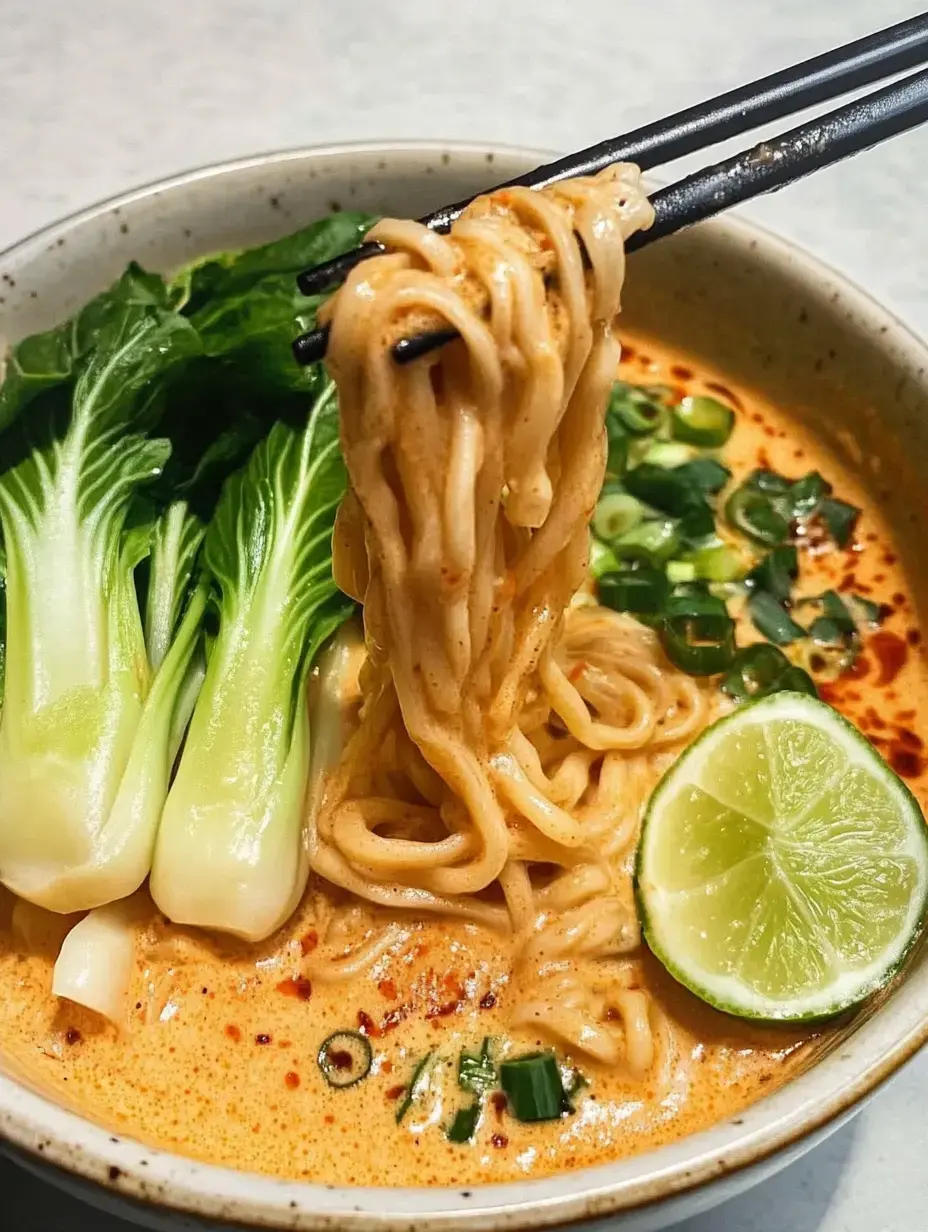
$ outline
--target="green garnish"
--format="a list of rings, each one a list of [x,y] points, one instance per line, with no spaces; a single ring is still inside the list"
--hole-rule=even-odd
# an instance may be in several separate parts
[[[677,522],[668,518],[645,520],[614,540],[610,545],[615,556],[624,561],[636,561],[653,566],[658,565],[675,556],[682,546],[682,539]]]
[[[785,645],[804,637],[806,631],[794,621],[780,601],[770,592],[759,591],[750,595],[748,602],[748,609],[754,625],[765,638],[776,645]]]
[[[462,1089],[481,1096],[497,1086],[497,1071],[492,1056],[492,1037],[484,1037],[479,1053],[474,1054],[464,1051],[460,1054],[458,1065],[458,1084]]]
[[[588,571],[594,579],[599,579],[604,575],[619,569],[620,565],[618,560],[610,548],[603,544],[595,535],[591,537]]]
[[[602,541],[611,542],[631,530],[643,520],[645,511],[640,501],[626,492],[618,491],[604,493],[596,505],[592,519],[592,527],[595,535]]]
[[[745,560],[741,552],[731,545],[724,543],[715,543],[695,550],[688,558],[694,566],[696,578],[710,582],[723,583],[731,582],[743,577],[745,570]]]
[[[667,573],[649,566],[642,566],[636,569],[624,569],[602,576],[599,581],[599,596],[600,602],[616,611],[627,612],[637,615],[653,616],[661,612],[670,594],[670,584]]]
[[[731,666],[722,679],[720,688],[730,696],[740,701],[752,700],[782,691],[794,691],[816,696],[817,692],[810,676],[800,668],[794,667],[784,653],[775,646],[768,643],[759,643],[738,650]]]
[[[693,588],[685,593],[676,593],[667,601],[659,625],[659,632],[664,650],[671,662],[689,674],[704,676],[723,672],[731,664],[735,649],[735,628],[724,601],[713,596],[703,589]]]
[[[851,538],[861,511],[856,507],[838,499],[829,496],[822,502],[818,512],[835,543],[842,548],[846,547]]]
[[[682,474],[684,467],[669,469],[649,463],[643,463],[628,472],[625,479],[626,489],[644,503],[661,512],[681,520],[681,532],[688,537],[696,537],[712,533],[714,526],[714,516],[701,487],[688,475]]]
[[[735,417],[733,410],[714,398],[706,396],[684,397],[672,412],[672,434],[677,440],[703,447],[720,447],[726,443],[733,429]]]
[[[435,1060],[437,1055],[435,1051],[430,1051],[421,1058],[414,1068],[403,1099],[397,1109],[395,1119],[397,1124],[401,1123],[413,1103],[421,1094],[426,1084],[430,1065]]]
[[[767,592],[782,602],[789,600],[793,584],[798,575],[799,566],[797,549],[791,545],[782,545],[777,547],[747,574],[746,580],[751,587]]]
[[[731,477],[730,470],[714,458],[706,456],[701,456],[690,461],[677,468],[678,477],[684,480],[693,487],[709,495],[715,494],[723,488]]]
[[[446,1130],[446,1137],[449,1141],[460,1144],[472,1141],[479,1123],[482,1110],[482,1103],[476,1099],[472,1104],[458,1110],[451,1124]]]
[[[789,534],[789,522],[778,510],[773,500],[766,493],[751,486],[748,480],[730,495],[725,505],[725,516],[731,525],[752,540],[767,546],[776,546],[784,542]]]
[[[341,1030],[333,1033],[322,1044],[317,1055],[317,1063],[328,1085],[334,1088],[343,1089],[356,1085],[369,1074],[372,1063],[372,1050],[368,1038],[356,1031]]]
[[[581,1091],[590,1085],[589,1080],[580,1070],[572,1069],[564,1085],[564,1094],[563,1111],[572,1115],[576,1110],[576,1101]]]
[[[613,385],[607,410],[607,419],[617,420],[631,434],[637,436],[650,435],[659,429],[666,420],[667,412],[663,399],[667,391],[659,387],[640,387],[616,380]]]
[[[693,460],[695,451],[692,447],[677,441],[655,441],[648,449],[641,460],[641,464],[651,464],[667,469],[677,469]]]
[[[503,1062],[500,1068],[500,1083],[508,1098],[511,1110],[515,1118],[523,1123],[558,1119],[564,1111],[565,1092],[556,1057],[553,1051],[529,1053]]]

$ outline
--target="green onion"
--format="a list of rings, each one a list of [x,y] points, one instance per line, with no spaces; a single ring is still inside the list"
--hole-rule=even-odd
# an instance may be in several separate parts
[[[462,1144],[472,1141],[477,1129],[482,1109],[480,1101],[476,1100],[470,1105],[458,1110],[451,1124],[446,1131],[446,1139],[452,1142]]]
[[[639,500],[625,492],[610,492],[601,496],[595,508],[592,519],[592,529],[599,539],[610,542],[633,528],[644,518],[644,508]]]
[[[725,543],[718,543],[705,546],[694,551],[689,558],[695,566],[697,577],[706,581],[724,583],[731,582],[743,577],[745,570],[745,560],[741,553],[733,546]]]
[[[716,399],[708,396],[685,397],[672,411],[672,434],[678,440],[703,447],[719,447],[726,443],[733,429],[735,417],[733,410]]]
[[[793,584],[798,575],[799,567],[797,549],[791,545],[783,545],[777,547],[749,572],[746,579],[750,585],[760,591],[768,592],[781,601],[789,600]]]
[[[802,520],[810,518],[820,506],[825,497],[831,493],[831,486],[817,471],[813,471],[793,483],[788,491],[791,518]]]
[[[473,1054],[462,1050],[458,1063],[458,1083],[461,1088],[478,1095],[484,1095],[497,1085],[496,1067],[492,1058],[492,1039],[485,1036],[479,1053]]]
[[[666,564],[666,576],[670,583],[675,585],[695,581],[697,577],[697,568],[695,562],[684,560],[672,560]]]
[[[838,546],[842,548],[846,547],[851,538],[857,521],[860,515],[860,510],[854,506],[832,497],[828,497],[822,501],[819,510],[820,516],[832,538]]]
[[[818,615],[810,627],[809,632],[812,637],[823,644],[834,644],[855,635],[857,628],[853,615],[837,591],[830,589],[818,595],[806,597],[798,601],[795,607],[800,608],[812,606],[818,609]],[[813,632],[818,627],[818,633]]]
[[[684,593],[677,593],[670,598],[665,606],[659,629],[662,645],[669,659],[682,670],[692,675],[712,675],[726,670],[731,664],[735,649],[734,624],[723,601],[712,596],[705,591],[692,589]]]
[[[736,653],[731,667],[720,682],[722,690],[737,700],[744,701],[767,696],[778,691],[797,691],[817,695],[814,684],[806,672],[793,666],[781,650],[767,642],[743,648]]]
[[[731,471],[715,459],[710,457],[698,457],[677,468],[678,478],[685,480],[690,486],[706,494],[715,494],[723,488],[731,477]]]
[[[805,636],[805,630],[794,621],[778,599],[774,595],[764,591],[756,591],[749,596],[748,609],[754,625],[767,640],[777,645],[785,645]]]
[[[715,532],[715,520],[713,512],[703,497],[694,496],[684,510],[679,522],[679,529],[684,538],[691,541],[703,539]]]
[[[696,503],[702,503],[708,509],[703,492],[687,475],[682,474],[684,467],[669,469],[643,461],[626,475],[625,488],[641,501],[662,512],[679,518]]]
[[[776,472],[767,469],[759,468],[751,472],[746,479],[743,486],[770,495],[778,495],[785,496],[790,490],[793,482]]]
[[[342,1089],[355,1085],[369,1074],[372,1063],[372,1050],[368,1039],[356,1031],[338,1030],[324,1040],[317,1055],[317,1063],[329,1086]]]
[[[666,469],[677,469],[693,460],[695,451],[692,447],[678,442],[659,441],[650,445],[642,460],[645,463],[662,467]]]
[[[664,518],[645,521],[610,543],[613,553],[621,560],[631,560],[653,565],[661,564],[677,554],[682,542],[677,524],[674,520]]]
[[[617,380],[613,385],[607,410],[607,419],[617,420],[630,434],[637,436],[650,435],[663,425],[667,417],[667,410],[662,399],[663,390],[654,387],[650,388],[634,386]]]
[[[778,510],[769,495],[750,486],[748,481],[733,492],[725,504],[725,515],[730,524],[750,538],[767,546],[776,546],[784,542],[789,534],[789,522]]]
[[[433,1050],[424,1055],[414,1068],[409,1082],[406,1088],[406,1094],[397,1109],[395,1118],[398,1125],[401,1122],[412,1104],[422,1092],[425,1087],[428,1077],[428,1068],[437,1055]]]
[[[627,469],[630,443],[629,435],[619,419],[607,419],[606,425],[608,450],[606,472],[608,478],[619,480],[623,477]]]
[[[882,622],[883,611],[882,606],[878,603],[859,595],[855,594],[849,597],[857,615],[857,619],[862,623],[875,626]]]
[[[599,580],[598,592],[599,602],[613,610],[644,616],[658,615],[670,594],[670,583],[664,571],[647,566],[642,566],[636,569],[624,569],[604,575]]]
[[[554,1052],[548,1051],[529,1053],[503,1062],[500,1068],[500,1080],[502,1088],[507,1095],[512,1112],[516,1119],[522,1122],[531,1122],[557,1119],[563,1114],[565,1094],[559,1068]]]
[[[590,544],[589,573],[595,580],[610,572],[620,569],[619,562],[609,547],[604,544],[595,536],[591,536]]]

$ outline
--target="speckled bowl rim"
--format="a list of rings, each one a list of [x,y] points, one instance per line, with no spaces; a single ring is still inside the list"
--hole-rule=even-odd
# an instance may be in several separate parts
[[[772,1095],[718,1125],[650,1153],[549,1178],[471,1188],[354,1188],[286,1181],[206,1164],[119,1137],[0,1073],[0,1140],[29,1166],[50,1167],[111,1190],[151,1213],[187,1215],[235,1226],[346,1232],[431,1232],[448,1229],[493,1232],[563,1226],[625,1212],[642,1213],[669,1200],[693,1194],[721,1177],[734,1177],[778,1155],[787,1160],[809,1139],[842,1122],[928,1042],[928,969],[917,980],[905,981],[882,1008],[830,1055]],[[736,252],[788,272],[818,298],[830,295],[835,312],[869,325],[886,359],[922,386],[928,386],[928,346],[907,324],[846,277],[792,243],[754,224],[726,217],[701,225]],[[488,156],[542,162],[546,153],[498,143],[415,141],[347,142],[288,149],[208,165],[149,183],[73,213],[0,251],[2,261],[27,257],[36,244],[46,247],[78,225],[151,196],[246,170],[311,159],[372,154],[433,159],[446,152],[465,159]]]

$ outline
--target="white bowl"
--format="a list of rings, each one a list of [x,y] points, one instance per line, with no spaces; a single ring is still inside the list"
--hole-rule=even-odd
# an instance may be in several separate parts
[[[19,1161],[51,1180],[145,1225],[176,1230],[198,1219],[277,1229],[331,1229],[339,1232],[536,1229],[573,1222],[648,1232],[710,1207],[788,1164],[844,1121],[928,1039],[928,965],[918,958],[902,984],[811,1068],[737,1117],[652,1153],[553,1178],[464,1190],[346,1188],[281,1181],[195,1162],[115,1135],[51,1101],[0,1057],[0,1138]],[[877,493],[898,526],[907,527],[912,569],[917,563],[908,515],[921,507],[919,474],[928,471],[928,351],[922,341],[847,281],[809,256],[762,230],[731,221],[715,221],[632,257],[626,296],[627,323],[715,363],[809,421]],[[411,216],[517,174],[544,156],[514,149],[406,143],[322,148],[267,155],[180,175],[74,215],[0,255],[0,343],[57,322],[116,277],[130,257],[163,270],[204,252],[264,241],[340,205]]]

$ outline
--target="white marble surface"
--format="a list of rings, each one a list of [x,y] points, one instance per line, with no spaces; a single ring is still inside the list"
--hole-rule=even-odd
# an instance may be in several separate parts
[[[485,139],[562,149],[579,147],[916,12],[910,0],[570,0],[337,0],[0,0],[0,248],[67,212],[133,185],[206,162],[273,148],[346,139],[409,137]],[[786,1173],[714,1214],[689,1222],[680,1232],[920,1232],[928,1225],[928,1170],[925,1166],[928,1057],[915,1062],[858,1120]],[[811,247],[870,289],[919,329],[928,331],[928,131],[909,136],[755,205],[748,212]],[[116,1232],[125,1226],[90,1212],[0,1163],[0,1228],[5,1232]]]

